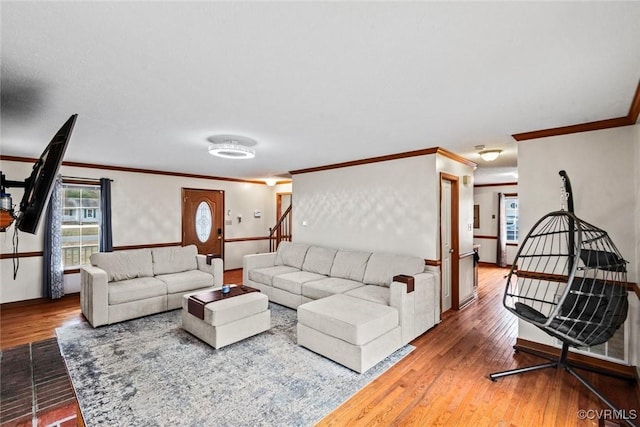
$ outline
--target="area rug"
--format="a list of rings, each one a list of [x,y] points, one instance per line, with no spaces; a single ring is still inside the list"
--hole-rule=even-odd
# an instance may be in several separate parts
[[[296,311],[271,303],[272,328],[266,332],[218,350],[214,349],[181,329],[180,309],[169,312],[95,329],[84,323],[56,329],[61,352],[67,365],[86,425],[131,426],[258,426],[305,426],[314,424],[413,350],[412,345],[405,346],[363,374],[356,373],[296,344]]]

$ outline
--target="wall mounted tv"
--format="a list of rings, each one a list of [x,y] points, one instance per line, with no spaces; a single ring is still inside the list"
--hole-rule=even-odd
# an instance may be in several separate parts
[[[3,222],[0,228],[4,232],[14,219],[18,230],[35,235],[40,220],[50,198],[54,181],[58,172],[77,118],[77,113],[69,118],[52,139],[34,165],[31,175],[23,181],[12,181],[6,180],[4,174],[0,173],[1,182],[0,209],[3,216]],[[10,187],[24,187],[24,193],[17,213],[14,213],[10,196],[4,190]],[[11,217],[11,221],[6,225],[7,211]]]

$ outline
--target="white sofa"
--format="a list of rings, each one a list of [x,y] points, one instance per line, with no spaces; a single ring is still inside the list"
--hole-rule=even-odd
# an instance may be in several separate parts
[[[181,308],[183,294],[222,286],[223,276],[223,259],[212,258],[209,265],[205,256],[197,254],[196,245],[181,247],[167,247],[148,249],[142,249],[91,254],[91,265],[81,267],[81,311],[93,327],[110,324],[169,310]]]
[[[334,295],[339,294],[381,305],[390,307],[396,311],[402,346],[440,322],[440,295],[438,270],[425,265],[424,259],[418,257],[376,252],[353,251],[317,246],[304,243],[281,242],[276,252],[243,256],[243,284],[259,289],[268,296],[270,301],[296,309],[303,304]],[[408,275],[414,277],[414,291],[409,291],[406,284],[392,279],[398,275]],[[356,304],[350,304],[357,311]]]

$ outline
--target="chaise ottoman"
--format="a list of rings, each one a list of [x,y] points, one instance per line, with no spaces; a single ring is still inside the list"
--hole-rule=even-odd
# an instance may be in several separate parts
[[[298,344],[324,356],[357,372],[363,373],[391,354],[402,346],[401,329],[399,325],[399,315],[395,308],[343,294],[336,294],[328,297],[303,304],[298,307],[297,340]]]
[[[192,293],[184,295],[182,303],[182,327],[188,332],[217,349],[260,333],[270,329],[271,323],[270,311],[268,307],[268,297],[260,292],[252,292],[211,302],[205,305],[202,319],[189,311],[189,297],[198,293]]]

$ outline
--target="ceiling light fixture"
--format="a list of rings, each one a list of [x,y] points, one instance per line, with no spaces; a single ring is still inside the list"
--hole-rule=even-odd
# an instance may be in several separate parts
[[[215,143],[209,146],[208,150],[211,155],[229,159],[247,159],[255,157],[255,150],[249,147],[239,144],[238,141],[232,140],[228,140],[227,142]]]
[[[479,153],[480,157],[485,161],[493,161],[497,159],[500,155],[502,151],[503,150],[497,149],[491,149],[489,150],[480,151]]]
[[[252,147],[256,145],[256,141],[250,138],[244,136],[227,134],[228,135],[214,135],[207,138],[208,141],[212,143],[209,147],[209,154],[228,159],[249,159],[255,157],[255,151]]]
[[[277,182],[278,181],[274,178],[269,178],[265,179],[266,186],[275,186]]]

